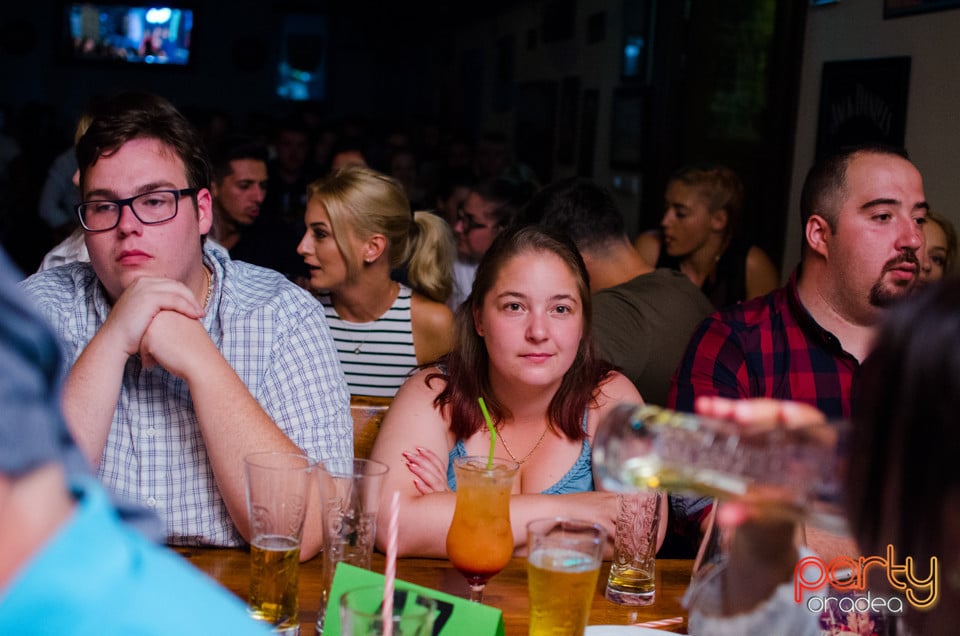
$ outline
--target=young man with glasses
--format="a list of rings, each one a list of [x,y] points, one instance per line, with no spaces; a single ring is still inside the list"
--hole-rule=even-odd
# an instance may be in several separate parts
[[[15,283],[20,277],[0,247],[0,377],[4,377],[0,407],[0,547],[0,634],[138,634],[142,636],[193,635],[216,633],[250,636],[270,636],[270,629],[250,618],[242,601],[169,550],[154,543],[158,520],[138,507],[113,502],[89,469],[70,435],[60,409],[60,391],[64,368],[55,334]]]
[[[241,545],[250,540],[242,475],[243,457],[253,451],[303,452],[316,459],[352,455],[352,429],[346,387],[321,307],[309,294],[274,272],[232,260],[220,249],[203,243],[212,223],[209,165],[201,142],[182,115],[165,99],[140,93],[124,93],[103,104],[77,147],[82,201],[77,208],[91,263],[75,263],[34,275],[22,284],[61,335],[71,367],[66,382],[63,407],[73,435],[107,487],[121,498],[137,501],[156,512],[166,523],[167,542],[180,545]],[[300,558],[311,557],[320,547],[319,505],[312,505]]]

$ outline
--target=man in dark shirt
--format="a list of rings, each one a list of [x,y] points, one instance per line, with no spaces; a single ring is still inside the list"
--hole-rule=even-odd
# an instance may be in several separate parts
[[[869,352],[876,329],[887,307],[909,294],[919,274],[919,252],[924,243],[922,228],[927,210],[921,175],[903,151],[875,144],[842,149],[816,162],[806,177],[800,203],[804,241],[800,263],[785,286],[762,297],[713,313],[696,330],[673,381],[667,405],[683,411],[693,411],[695,400],[702,395],[735,398],[771,397],[814,405],[829,418],[850,417],[851,389],[860,364]],[[708,498],[671,497],[671,532],[695,538],[710,507]]]
[[[211,187],[214,216],[210,236],[234,255],[234,251],[247,236],[246,231],[259,217],[267,189],[267,173],[268,151],[265,145],[245,136],[234,136],[226,139],[216,146],[211,153],[212,180]]]
[[[732,398],[771,397],[809,403],[831,417],[849,417],[851,384],[861,361],[865,358],[878,323],[888,306],[910,293],[919,273],[919,251],[924,242],[922,229],[927,209],[921,175],[901,150],[874,145],[844,149],[816,163],[808,175],[800,198],[804,238],[801,262],[785,286],[765,296],[712,314],[696,331],[674,379],[668,404],[678,409],[692,412],[696,396],[715,395]]]

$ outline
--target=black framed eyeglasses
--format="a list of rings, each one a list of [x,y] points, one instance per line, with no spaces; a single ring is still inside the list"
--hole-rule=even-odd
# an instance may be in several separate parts
[[[482,224],[475,221],[472,216],[465,211],[462,204],[457,208],[457,218],[463,225],[463,231],[465,235],[476,229],[484,229],[493,227],[492,225]]]
[[[178,204],[180,197],[196,195],[200,188],[187,188],[178,190],[157,190],[118,200],[97,200],[87,201],[77,205],[76,210],[81,224],[87,232],[101,232],[111,230],[119,224],[123,207],[128,206],[136,218],[145,225],[159,224],[170,220],[178,214]]]

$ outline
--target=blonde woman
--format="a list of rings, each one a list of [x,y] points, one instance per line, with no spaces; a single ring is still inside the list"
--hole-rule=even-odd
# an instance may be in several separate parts
[[[955,263],[957,254],[957,234],[950,220],[932,210],[928,210],[925,224],[923,228],[925,243],[921,256],[921,267],[916,286],[921,287],[940,280],[951,272]]]
[[[779,286],[779,275],[775,265],[762,249],[743,240],[740,230],[744,192],[742,181],[732,169],[722,165],[687,166],[673,174],[668,181],[665,195],[664,212],[659,229],[643,233],[635,240],[635,247],[651,266],[671,268],[683,273],[706,294],[716,308],[720,308],[766,294]]]
[[[408,199],[398,181],[366,167],[352,166],[337,171],[309,185],[305,219],[306,231],[297,249],[309,269],[309,284],[323,304],[351,395],[392,397],[413,368],[438,358],[451,348],[453,314],[444,304],[452,289],[452,263],[455,251],[452,233],[444,220],[428,212],[411,212]],[[393,280],[391,272],[405,265],[410,286]]]

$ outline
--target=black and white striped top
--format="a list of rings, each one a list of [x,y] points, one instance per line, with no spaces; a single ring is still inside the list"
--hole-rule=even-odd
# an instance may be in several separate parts
[[[360,395],[392,398],[417,364],[411,326],[411,289],[401,284],[398,296],[392,306],[378,319],[365,323],[348,322],[338,316],[329,296],[323,295],[319,297],[324,307],[328,324],[335,343],[337,352],[351,395]]]

